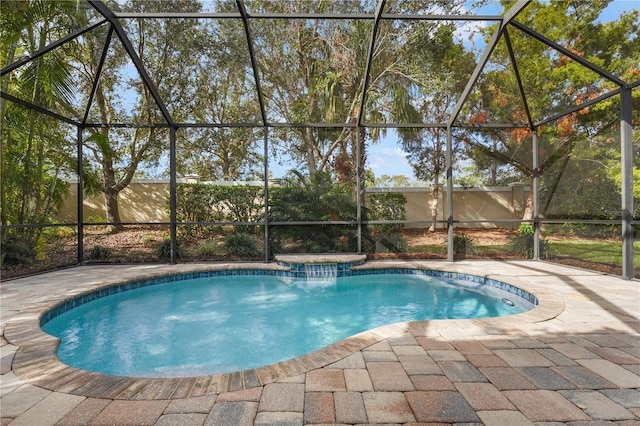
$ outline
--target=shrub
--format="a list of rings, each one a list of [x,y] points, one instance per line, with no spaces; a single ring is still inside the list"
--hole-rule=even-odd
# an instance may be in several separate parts
[[[522,234],[529,235],[534,235],[534,229],[533,224],[529,223],[522,223],[519,228],[519,232]]]
[[[367,199],[367,214],[370,220],[406,220],[406,204],[407,200],[403,193],[399,193],[387,192],[385,193],[374,193],[369,195]],[[403,228],[404,224],[374,224],[371,228],[375,231],[383,234],[392,233],[399,233]]]
[[[259,256],[260,252],[253,236],[249,234],[241,232],[234,232],[236,233],[229,234],[224,241],[223,248],[226,254],[230,256],[235,256],[243,258],[254,258]]]
[[[0,264],[4,265],[7,264],[21,264],[28,265],[33,263],[36,255],[35,250],[30,248],[28,244],[20,240],[11,238],[3,239],[1,246]]]
[[[171,238],[164,238],[163,240],[156,244],[155,248],[155,252],[157,257],[162,260],[171,260]],[[180,241],[178,239],[176,242],[176,258],[183,258],[183,252]]]
[[[329,172],[316,172],[306,176],[296,171],[291,171],[283,181],[281,187],[272,189],[269,216],[270,222],[287,222],[355,220],[357,208],[353,196],[353,185],[334,182]],[[318,224],[307,224],[303,225],[279,225],[270,228],[270,255],[276,247],[282,247],[287,243],[293,246],[301,247],[307,252],[313,253],[352,250],[355,246],[355,228],[348,225]]]
[[[106,224],[106,219],[99,215],[93,215],[86,218],[85,221],[86,223],[105,224],[103,225],[92,225],[87,228],[94,231],[102,231],[107,229],[108,227]]]
[[[472,238],[464,234],[453,234],[453,249],[455,254],[475,254],[476,252],[475,246]]]
[[[378,241],[381,244],[389,251],[395,253],[403,253],[408,251],[409,247],[407,242],[403,236],[399,234],[395,233],[390,233],[382,236]]]
[[[527,258],[533,258],[534,254],[534,246],[535,236],[534,229],[532,224],[522,224],[519,229],[519,233],[510,238],[508,245],[509,253],[515,255]],[[540,257],[545,258],[549,256],[549,244],[544,238],[540,238]]]
[[[177,184],[177,196],[176,215],[178,222],[252,222],[261,219],[264,211],[263,201],[264,197],[264,188],[260,186],[244,185],[215,185],[200,183],[196,184]],[[188,238],[207,237],[217,228],[199,224],[198,226],[190,226],[180,227],[181,232]],[[252,233],[256,227],[249,225],[237,225],[239,232]],[[169,201],[167,197],[167,210],[169,206]]]
[[[218,254],[219,251],[218,246],[216,241],[212,239],[207,240],[203,240],[199,241],[194,250],[196,255],[202,257],[212,257]]]
[[[88,251],[87,255],[89,259],[96,260],[107,259],[111,254],[111,249],[108,247],[103,246],[99,245],[95,245]]]

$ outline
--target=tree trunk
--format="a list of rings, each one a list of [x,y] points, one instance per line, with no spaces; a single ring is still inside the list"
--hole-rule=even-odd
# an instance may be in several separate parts
[[[440,129],[435,129],[435,134],[436,142],[433,153],[433,162],[434,166],[433,173],[434,180],[432,192],[431,215],[432,224],[431,224],[427,232],[434,232],[436,226],[439,198],[439,176],[442,169],[441,164],[441,134]]]
[[[534,219],[533,202],[534,195],[533,190],[533,183],[526,199],[526,203],[523,215],[523,221],[529,221]]]
[[[105,189],[104,192],[106,210],[107,220],[110,224],[108,228],[110,232],[115,232],[123,229],[124,227],[121,223],[121,219],[119,214],[118,203],[118,196],[119,192],[112,189]]]
[[[431,217],[432,223],[427,231],[434,232],[436,224],[437,218],[438,207],[439,201],[438,202],[439,196],[439,179],[437,173],[434,178],[434,184],[432,192],[431,213]]]

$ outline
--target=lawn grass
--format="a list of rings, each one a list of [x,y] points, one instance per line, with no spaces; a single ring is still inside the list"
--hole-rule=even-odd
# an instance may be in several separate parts
[[[620,241],[585,239],[574,239],[576,240],[552,241],[547,241],[549,248],[551,257],[576,259],[588,262],[601,263],[621,266],[622,262],[622,247]],[[487,255],[492,256],[509,255],[508,246],[484,245],[474,245],[476,255],[480,256]],[[409,253],[418,253],[425,252],[446,254],[447,247],[443,245],[420,245],[409,248]],[[634,265],[640,265],[640,241],[634,241]]]
[[[568,240],[564,241],[550,241],[549,244],[552,257],[566,257],[591,262],[613,264],[618,265],[622,265],[622,243],[618,241],[598,240]],[[634,241],[634,265],[640,265],[640,241]]]

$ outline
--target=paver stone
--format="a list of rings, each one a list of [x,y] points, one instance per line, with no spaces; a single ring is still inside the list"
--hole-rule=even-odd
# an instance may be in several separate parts
[[[373,385],[366,369],[346,369],[348,370],[343,370],[347,391],[362,392],[373,391]]]
[[[160,417],[154,426],[199,426],[204,425],[208,414],[198,413],[175,413],[173,414],[165,414]]]
[[[219,402],[214,405],[213,409],[207,418],[205,424],[207,426],[252,426],[255,419],[258,407],[258,403],[254,402]]]
[[[216,395],[206,395],[208,396],[203,396],[171,400],[164,412],[164,414],[175,414],[198,413],[203,413],[208,414],[213,406],[213,405],[216,400]]]
[[[610,381],[620,388],[640,388],[640,377],[621,367],[607,360],[601,359],[582,359],[577,361],[581,365]]]
[[[302,412],[304,408],[304,397],[305,385],[294,383],[273,383],[265,385],[263,390],[261,399],[260,400],[259,411],[270,411],[274,412],[278,411],[287,412]]]
[[[503,359],[510,367],[549,367],[554,366],[553,362],[533,349],[500,349],[494,351],[494,354]]]
[[[85,425],[90,424],[91,420],[95,417],[111,403],[111,400],[94,398],[87,398],[61,419],[56,425],[57,426]]]
[[[304,420],[305,424],[330,424],[335,423],[336,419],[334,400],[332,392],[308,392],[305,394],[304,415]]]
[[[303,426],[303,413],[293,412],[259,412],[256,417],[254,424],[254,426]]]
[[[415,422],[416,420],[404,394],[400,392],[367,392],[362,395],[369,424],[401,423],[406,423]]]
[[[626,408],[640,408],[640,390],[634,389],[604,389],[599,391],[610,399]]]
[[[447,377],[454,383],[463,382],[488,382],[487,378],[474,366],[470,362],[450,361],[441,361],[443,362],[438,362],[438,364]]]
[[[50,394],[14,420],[12,424],[19,426],[31,426],[36,425],[41,426],[54,425],[77,406],[87,398],[81,396],[65,394],[55,392]]]
[[[527,426],[534,426],[534,424],[521,413],[518,411],[481,411],[476,413],[484,425],[485,426],[504,426],[508,425]]]
[[[515,368],[489,367],[483,367],[479,369],[489,380],[496,388],[502,391],[507,390],[533,390],[537,388]]]
[[[414,375],[409,377],[410,378],[416,390],[425,391],[433,390],[434,391],[438,390],[441,391],[446,390],[455,391],[456,389],[452,382],[445,376],[441,375]]]
[[[580,389],[600,389],[615,388],[616,386],[601,376],[584,367],[577,365],[572,366],[566,366],[552,367],[552,370],[560,374]]]
[[[153,425],[159,418],[170,401],[159,400],[147,401],[114,400],[101,412],[92,420],[91,425],[122,425],[126,424],[145,425]]]
[[[440,368],[427,354],[423,355],[404,355],[398,356],[398,359],[404,369],[408,375],[429,374],[442,374],[442,370]]]
[[[568,381],[562,376],[549,368],[539,367],[523,367],[518,369],[521,373],[539,389],[555,390],[566,389],[575,389],[575,385]]]
[[[0,405],[2,408],[2,416],[5,417],[15,418],[17,417],[42,400],[52,392],[47,390],[27,384],[22,386],[10,393],[0,399]]]
[[[576,391],[560,391],[561,394],[576,405],[584,410],[592,419],[613,421],[634,419],[636,417],[626,409],[597,391],[582,390]]]
[[[429,423],[437,422],[450,423],[477,422],[479,419],[474,410],[460,393],[447,391],[438,392],[430,391],[417,391],[415,392],[408,392],[405,394],[408,402],[418,422]]]
[[[489,383],[459,383],[455,386],[473,408],[475,411],[500,410],[515,410],[515,407],[502,394],[496,387]]]
[[[336,416],[335,421],[338,423],[354,424],[361,423],[367,423],[367,416],[361,392],[336,392],[334,395],[334,400]]]
[[[407,374],[399,362],[368,362],[367,367],[371,380],[376,391],[411,391],[415,389]]]
[[[346,391],[346,386],[343,371],[339,369],[317,369],[306,374],[306,392],[321,392],[326,391],[330,392],[337,391]]]
[[[533,422],[547,422],[551,421],[566,422],[589,420],[590,418],[579,408],[563,397],[560,393],[548,390],[537,390],[529,391],[513,390],[503,392],[503,395],[507,397],[516,407],[520,411]]]

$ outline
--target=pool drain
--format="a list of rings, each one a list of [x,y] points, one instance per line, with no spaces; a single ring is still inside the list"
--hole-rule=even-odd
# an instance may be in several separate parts
[[[507,298],[501,298],[502,302],[509,306],[513,306],[516,304],[513,301]]]

